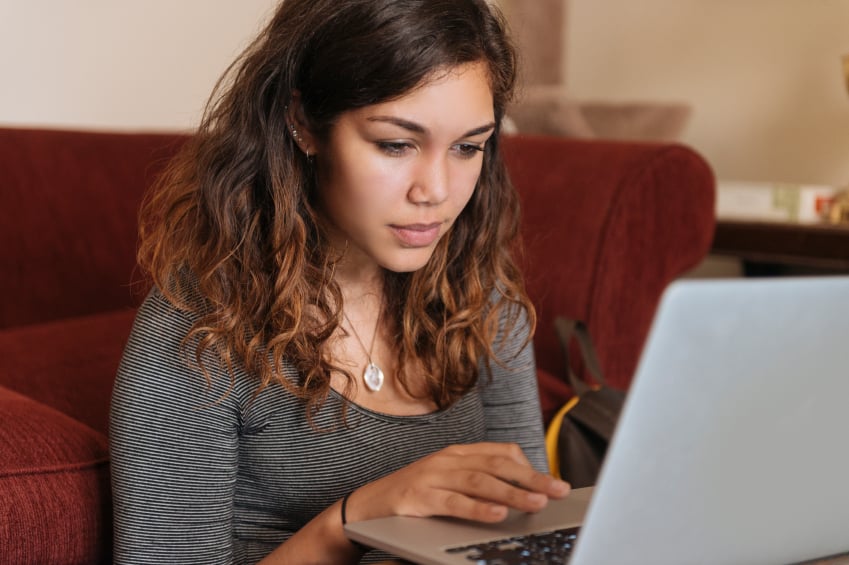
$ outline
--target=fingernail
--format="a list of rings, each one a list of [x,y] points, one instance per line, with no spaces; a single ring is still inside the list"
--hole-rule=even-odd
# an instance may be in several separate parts
[[[489,513],[494,516],[501,516],[505,514],[507,510],[506,507],[499,505],[489,505]]]
[[[556,480],[553,484],[554,489],[558,494],[563,494],[569,491],[571,487],[570,487],[569,483],[565,482],[561,480]]]
[[[538,493],[528,493],[527,498],[528,502],[537,505],[546,503],[548,499],[546,495]]]

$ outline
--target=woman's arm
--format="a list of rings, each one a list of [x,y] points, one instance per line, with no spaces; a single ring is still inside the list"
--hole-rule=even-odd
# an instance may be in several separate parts
[[[491,360],[492,380],[488,380],[485,369],[481,371],[481,392],[486,423],[486,440],[494,442],[511,442],[519,444],[533,467],[538,471],[547,473],[549,469],[545,448],[543,424],[540,405],[535,361],[526,318],[523,312],[510,332],[504,333],[511,329],[506,320],[508,312],[504,311],[500,324],[500,332],[496,339],[496,353],[501,363]]]
[[[140,310],[123,358],[113,391],[110,425],[110,442],[114,516],[114,557],[116,563],[228,563],[234,560],[232,541],[233,498],[237,467],[239,408],[234,395],[224,397],[229,381],[214,380],[210,388],[200,371],[189,371],[180,343],[192,323],[175,311],[156,293],[152,293]]]
[[[209,358],[210,386],[201,372],[187,367],[187,359],[193,358],[180,345],[193,323],[154,291],[141,308],[124,354],[113,391],[110,430],[114,516],[114,563],[224,564],[245,562],[234,545],[234,500],[244,399],[251,396],[237,386],[230,389],[230,379]],[[336,503],[320,514],[269,557],[267,562],[304,563],[357,563],[363,553],[346,539],[341,524],[340,503]]]

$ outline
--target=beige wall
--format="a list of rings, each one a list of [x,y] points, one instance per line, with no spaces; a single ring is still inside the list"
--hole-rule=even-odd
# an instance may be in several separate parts
[[[275,4],[275,0],[145,0],[141,1],[119,0],[0,0],[0,125],[30,125],[124,129],[170,129],[191,127],[197,123],[203,106],[218,76],[258,30]]]
[[[840,56],[849,52],[849,0],[570,0],[566,65],[566,81],[572,94],[579,99],[634,100],[683,100],[692,104],[694,112],[684,140],[704,153],[722,178],[822,183],[841,185],[849,184],[849,98],[841,74]]]
[[[684,139],[706,155],[722,178],[846,184],[849,180],[849,98],[840,77],[840,54],[849,53],[849,0],[573,0],[564,14],[569,25],[562,74],[576,98],[616,100],[686,100],[696,110]],[[192,128],[216,79],[269,15],[277,0],[145,0],[60,0],[32,2],[0,0],[0,124],[133,129]],[[500,0],[504,3],[535,2],[539,0]]]

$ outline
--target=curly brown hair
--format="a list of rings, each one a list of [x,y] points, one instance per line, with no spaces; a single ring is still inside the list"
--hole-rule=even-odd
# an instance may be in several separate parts
[[[287,106],[298,91],[305,118],[318,137],[326,137],[340,113],[403,96],[441,71],[469,62],[484,62],[488,67],[496,123],[500,123],[516,82],[516,57],[502,16],[484,0],[284,0],[266,28],[225,73],[211,96],[203,121],[143,204],[140,226],[140,263],[167,298],[178,308],[195,313],[198,319],[184,343],[193,343],[198,364],[207,350],[218,355],[232,376],[235,362],[259,379],[258,391],[275,381],[306,401],[308,416],[318,409],[330,390],[330,373],[337,371],[347,376],[349,391],[354,378],[328,356],[328,342],[341,323],[342,294],[331,273],[340,256],[329,245],[316,204],[316,179],[307,157],[298,150],[287,127]],[[518,199],[500,156],[498,126],[485,147],[481,175],[472,197],[425,267],[413,273],[384,272],[385,319],[397,346],[398,379],[409,393],[409,376],[405,370],[414,359],[424,367],[426,396],[444,409],[477,384],[480,361],[488,368],[497,357],[499,319],[507,308],[508,325],[535,325],[535,315],[513,258],[519,223]],[[282,375],[284,360],[298,372],[299,379],[291,380]]]

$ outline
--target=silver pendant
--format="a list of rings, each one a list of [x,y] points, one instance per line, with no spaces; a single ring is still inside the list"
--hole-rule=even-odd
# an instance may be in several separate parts
[[[366,367],[363,374],[363,377],[365,384],[370,391],[377,392],[382,388],[384,380],[384,375],[381,369],[375,364],[370,362]]]

